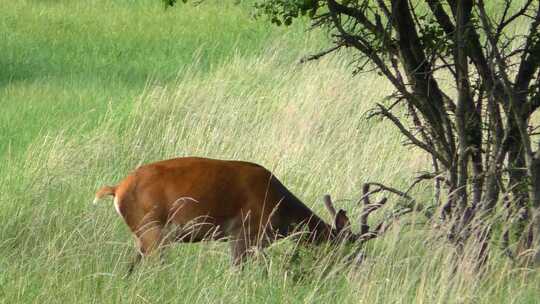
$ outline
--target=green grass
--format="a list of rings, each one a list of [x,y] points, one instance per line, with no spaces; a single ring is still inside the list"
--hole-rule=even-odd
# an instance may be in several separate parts
[[[128,279],[123,278],[133,249],[132,237],[108,201],[92,206],[94,191],[101,185],[115,183],[139,164],[170,157],[192,155],[255,161],[272,170],[291,190],[326,218],[320,197],[328,192],[356,218],[358,212],[354,204],[363,182],[375,180],[404,189],[413,173],[426,168],[426,156],[400,144],[402,139],[389,124],[365,120],[365,112],[391,90],[390,85],[372,73],[351,78],[348,60],[334,57],[304,65],[295,64],[299,57],[324,44],[319,33],[305,34],[299,24],[290,31],[271,27],[266,22],[250,20],[247,8],[211,2],[202,7],[181,6],[164,12],[157,1],[0,1],[0,67],[1,142],[0,157],[0,303],[326,303],[538,303],[540,277],[537,271],[515,268],[495,251],[485,273],[480,274],[465,260],[454,274],[452,247],[439,240],[419,212],[367,247],[367,261],[356,269],[346,263],[342,253],[325,248],[301,248],[299,260],[292,257],[295,243],[288,241],[277,243],[243,270],[231,268],[226,243],[176,245],[168,250],[164,264],[149,260]],[[425,203],[430,196],[429,185],[421,185],[412,194]]]
[[[134,101],[150,78],[154,83],[167,84],[175,80],[179,72],[197,59],[196,72],[206,72],[219,65],[232,56],[254,55],[263,52],[269,41],[283,34],[285,30],[271,29],[269,23],[252,20],[244,7],[215,1],[208,5],[196,7],[186,6],[176,9],[164,10],[160,2],[152,0],[134,1],[33,1],[29,0],[13,1],[2,0],[0,16],[0,54],[0,105],[3,109],[0,113],[0,133],[3,139],[0,155],[8,151],[20,154],[37,135],[63,128],[71,128],[73,121],[86,124],[86,130],[92,129],[104,112],[109,108],[118,113],[129,111]],[[301,36],[303,30],[298,27],[289,36]]]

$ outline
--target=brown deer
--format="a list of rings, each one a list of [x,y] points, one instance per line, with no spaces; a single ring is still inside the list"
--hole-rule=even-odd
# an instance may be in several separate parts
[[[227,240],[231,243],[232,260],[235,265],[243,262],[254,245],[263,248],[276,239],[288,236],[302,228],[306,233],[303,241],[316,244],[327,241],[354,241],[358,236],[351,232],[349,220],[343,210],[335,211],[329,196],[325,196],[325,204],[334,218],[333,227],[325,222],[288,190],[270,171],[259,165],[247,162],[188,157],[161,161],[139,167],[116,186],[105,186],[96,193],[96,200],[108,195],[114,196],[114,204],[117,211],[127,224],[135,236],[138,252],[136,259],[130,266],[129,273],[142,257],[152,254],[169,242],[197,242],[205,240]]]

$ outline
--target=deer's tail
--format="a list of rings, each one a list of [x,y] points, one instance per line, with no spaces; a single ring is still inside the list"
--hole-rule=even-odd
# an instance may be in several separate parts
[[[114,198],[116,191],[117,187],[115,186],[104,186],[97,191],[95,195],[95,200],[94,198],[93,204],[97,204],[97,202],[105,196],[113,196]]]

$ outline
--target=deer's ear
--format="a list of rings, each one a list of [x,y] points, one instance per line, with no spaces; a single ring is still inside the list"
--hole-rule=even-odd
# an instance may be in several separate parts
[[[345,228],[350,228],[350,221],[346,214],[346,211],[345,211],[341,209],[337,212],[335,219],[334,226],[335,228],[338,232],[341,231]]]

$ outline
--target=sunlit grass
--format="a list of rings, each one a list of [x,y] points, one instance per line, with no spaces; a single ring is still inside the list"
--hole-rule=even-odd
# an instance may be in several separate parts
[[[177,78],[179,71],[192,66],[193,60],[197,59],[196,72],[205,72],[221,64],[225,59],[235,55],[254,55],[264,53],[269,41],[285,34],[290,37],[289,47],[303,43],[304,28],[299,25],[289,30],[273,28],[266,22],[250,18],[247,7],[219,1],[209,1],[204,5],[165,10],[159,0],[128,1],[124,0],[106,1],[100,0],[82,1],[38,1],[28,0],[14,1],[0,0],[0,91],[0,132],[2,139],[0,154],[7,153],[17,154],[25,150],[27,146],[38,135],[51,130],[68,129],[79,132],[81,128],[73,128],[74,120],[78,127],[84,121],[84,131],[91,130],[108,108],[121,116],[132,107],[134,101],[150,78],[155,83],[170,84]]]

